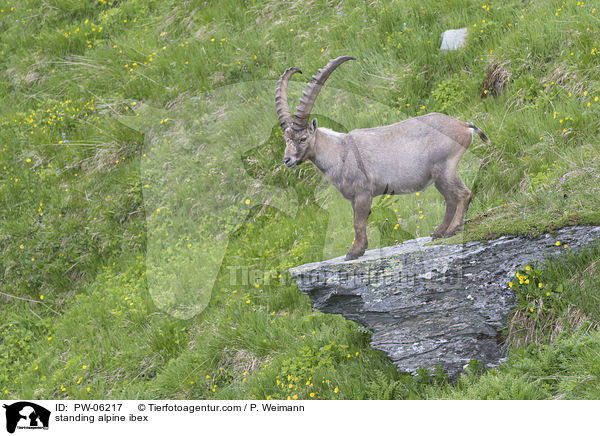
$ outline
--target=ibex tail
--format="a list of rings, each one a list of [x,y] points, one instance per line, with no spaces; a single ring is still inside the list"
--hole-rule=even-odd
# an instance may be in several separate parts
[[[485,133],[472,123],[470,123],[469,122],[468,127],[471,128],[479,135],[483,142],[489,144],[490,142],[489,138],[487,137]]]

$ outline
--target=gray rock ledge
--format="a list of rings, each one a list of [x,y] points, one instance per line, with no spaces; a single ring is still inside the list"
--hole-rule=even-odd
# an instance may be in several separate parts
[[[297,279],[298,287],[311,298],[315,308],[326,313],[339,314],[372,330],[372,347],[383,351],[401,371],[415,373],[420,367],[432,371],[438,364],[452,379],[474,358],[486,367],[496,366],[506,357],[506,351],[499,340],[499,332],[505,325],[507,315],[515,305],[515,295],[508,285],[518,268],[535,261],[544,261],[549,256],[560,256],[567,249],[556,246],[556,240],[568,245],[568,249],[575,251],[591,244],[600,237],[600,227],[577,226],[563,228],[554,236],[547,234],[535,239],[520,237],[502,237],[493,241],[471,242],[459,245],[426,245],[432,238],[426,237],[406,241],[396,246],[367,251],[363,257],[347,262],[341,257],[291,268],[289,273]]]

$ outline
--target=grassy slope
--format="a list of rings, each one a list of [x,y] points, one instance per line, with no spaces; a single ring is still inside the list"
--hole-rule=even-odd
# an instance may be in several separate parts
[[[312,2],[309,6],[265,1],[221,1],[212,3],[133,0],[119,2],[62,0],[38,1],[0,2],[0,244],[2,275],[0,279],[0,398],[305,398],[598,398],[600,336],[593,326],[600,320],[598,252],[593,250],[538,274],[552,296],[543,307],[520,286],[521,311],[515,322],[553,343],[514,348],[507,366],[481,375],[475,368],[455,385],[447,385],[442,375],[434,379],[399,374],[381,354],[370,349],[368,332],[340,317],[315,313],[284,272],[289,266],[320,259],[328,219],[313,191],[324,182],[312,167],[283,173],[279,166],[282,139],[278,130],[243,157],[247,172],[266,183],[295,191],[302,206],[295,218],[274,208],[256,206],[230,239],[208,309],[190,320],[179,320],[160,312],[146,290],[147,215],[140,172],[150,155],[144,134],[118,121],[137,113],[165,133],[176,130],[137,109],[149,105],[167,114],[187,99],[226,85],[275,78],[291,64],[311,73],[335,55],[352,54],[360,60],[345,65],[328,83],[369,101],[355,107],[322,106],[322,111],[350,129],[438,110],[474,122],[492,138],[492,146],[473,147],[471,160],[482,163],[472,185],[475,197],[468,215],[473,220],[463,236],[480,239],[495,234],[536,233],[570,223],[599,223],[598,123],[600,83],[597,78],[600,12],[585,4],[558,1],[491,4],[470,1],[376,2]],[[420,198],[400,198],[405,210],[396,213],[395,197],[377,202],[370,226],[381,229],[380,245],[429,232],[441,214],[438,195],[431,189]],[[488,64],[502,62],[512,76],[506,93],[494,100],[478,98]],[[438,37],[443,30],[465,26],[472,30],[466,50],[440,57]],[[228,265],[273,272],[283,280],[230,286]],[[587,322],[556,335],[556,326],[574,310]],[[252,118],[251,112],[237,124],[240,133]],[[386,225],[396,217],[400,216],[401,230]],[[524,317],[535,306],[536,317]]]

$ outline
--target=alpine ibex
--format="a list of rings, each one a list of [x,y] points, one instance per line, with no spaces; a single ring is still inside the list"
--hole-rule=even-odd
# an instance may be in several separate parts
[[[387,126],[354,130],[346,134],[336,132],[326,128],[317,128],[317,119],[309,120],[311,110],[322,86],[330,75],[339,65],[354,58],[350,56],[343,56],[332,60],[314,76],[304,92],[292,118],[287,101],[288,81],[292,75],[301,71],[295,68],[289,68],[281,75],[276,88],[276,109],[286,143],[283,164],[291,168],[309,159],[319,168],[344,197],[351,202],[354,213],[355,241],[345,260],[355,259],[363,255],[367,247],[366,223],[371,211],[372,200],[375,196],[413,193],[423,190],[433,182],[445,199],[446,207],[442,223],[433,231],[432,238],[452,235],[462,227],[472,194],[457,175],[457,164],[473,140],[473,132],[477,133],[484,142],[489,142],[487,136],[477,127],[443,114],[433,113],[409,119]]]

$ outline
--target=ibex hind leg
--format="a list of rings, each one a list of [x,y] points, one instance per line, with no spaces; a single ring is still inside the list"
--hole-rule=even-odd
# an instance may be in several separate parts
[[[447,230],[446,231],[446,236],[451,236],[457,231],[463,229],[465,217],[472,197],[472,193],[465,185],[465,191],[462,191],[456,210],[454,217]]]
[[[469,204],[473,195],[469,189],[465,185],[455,172],[452,172],[436,181],[436,186],[443,196],[446,201],[446,213],[441,225],[437,228],[434,234],[439,232],[440,236],[451,236],[458,230],[462,229]]]
[[[451,223],[456,213],[458,201],[458,199],[450,185],[443,179],[435,180],[435,185],[438,190],[443,196],[446,204],[445,213],[441,223],[430,236],[434,239],[442,238],[447,232],[447,230]]]

